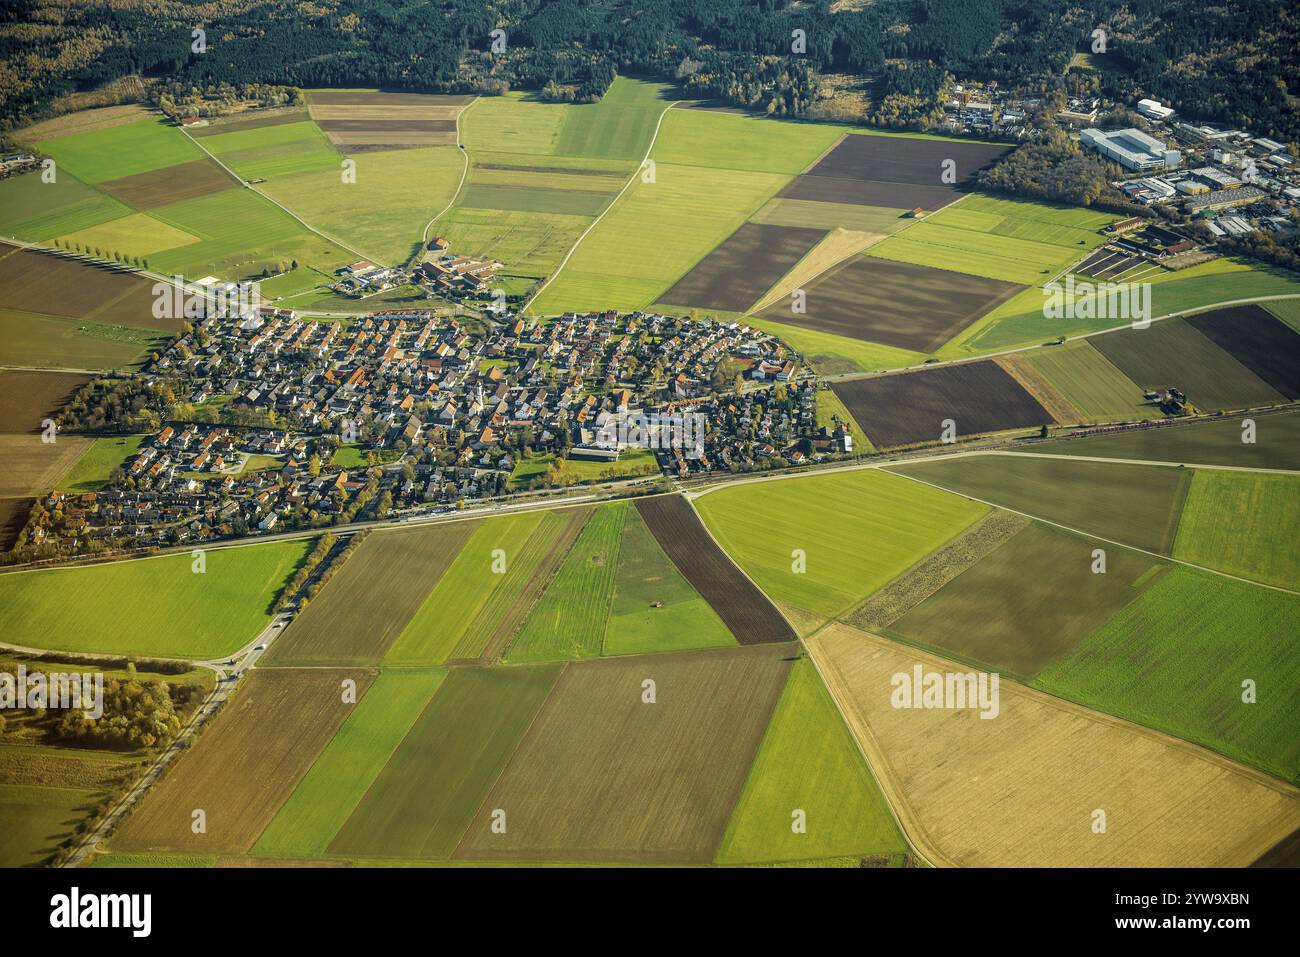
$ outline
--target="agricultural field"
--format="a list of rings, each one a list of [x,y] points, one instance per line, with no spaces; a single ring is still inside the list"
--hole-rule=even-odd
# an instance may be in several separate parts
[[[16,542],[31,513],[35,500],[31,498],[0,498],[0,548],[9,549]]]
[[[703,863],[712,860],[790,668],[785,646],[772,646],[569,663],[502,774],[475,813],[455,854],[459,859]],[[508,824],[504,834],[491,827],[495,808],[505,812]],[[654,704],[644,701],[646,680],[654,681]]]
[[[146,436],[142,435],[96,438],[89,449],[78,461],[69,473],[61,479],[60,490],[70,494],[98,491],[106,484],[114,471],[128,463],[137,453],[141,443]]]
[[[1059,440],[1037,445],[1034,451],[1046,454],[1087,457],[1133,459],[1178,463],[1233,466],[1251,468],[1300,470],[1300,413],[1286,412],[1255,416],[1251,420],[1254,424],[1254,442],[1243,441],[1246,430],[1240,418],[1196,420],[1134,430],[1120,433]]]
[[[637,510],[662,548],[683,575],[706,600],[741,644],[793,641],[796,637],[790,625],[768,598],[719,546],[689,502],[680,496],[669,495],[638,499],[636,503]]]
[[[795,662],[718,852],[716,862],[724,865],[822,859],[848,855],[860,857],[904,854],[907,848],[879,789],[811,661],[803,657]],[[806,830],[797,833],[792,828],[794,812],[803,811]]]
[[[0,363],[13,366],[101,370],[130,369],[140,364],[150,351],[164,345],[168,338],[139,328],[89,322],[70,317],[54,317],[0,307]]]
[[[195,560],[187,553],[84,567],[12,572],[0,575],[0,630],[12,644],[44,649],[168,658],[210,659],[226,655],[250,642],[268,623],[277,597],[311,547],[308,541],[290,541],[206,550],[202,573],[195,572]]]
[[[1031,350],[1020,355],[1023,361],[1054,385],[1084,417],[1083,422],[1096,423],[1139,420],[1150,417],[1158,411],[1142,398],[1143,389],[1129,379],[1085,339],[1047,348]]]
[[[92,380],[90,376],[72,373],[59,373],[13,370],[0,370],[0,432],[39,435],[43,430],[43,420],[54,416],[75,393]]]
[[[362,701],[375,675],[363,670],[297,669],[256,669],[197,742],[147,795],[111,838],[114,851],[246,854],[355,706],[345,702],[345,683],[354,682],[357,701]],[[192,812],[197,808],[205,812],[206,831],[197,834],[192,828]]]
[[[845,612],[988,512],[984,506],[874,469],[723,487],[696,498],[695,505],[719,543],[773,600],[829,618]],[[803,551],[807,571],[794,571],[795,549]]]
[[[106,325],[117,325],[175,333],[180,329],[181,319],[156,319],[153,314],[154,299],[149,282],[140,277],[52,255],[0,244],[0,308],[50,317],[68,317]]]
[[[467,96],[334,90],[313,90],[308,93],[308,113],[335,146],[354,151],[429,146],[454,145],[456,141],[456,117],[473,98]]]
[[[1034,685],[1103,711],[1201,744],[1295,784],[1300,781],[1300,756],[1296,748],[1300,727],[1292,693],[1300,678],[1300,644],[1294,624],[1300,609],[1300,597],[1184,567],[1175,567],[1086,641],[1037,676]],[[1252,704],[1245,700],[1247,680],[1256,693]],[[1223,823],[1244,817],[1224,814]]]
[[[0,433],[0,462],[4,462],[4,469],[0,473],[0,499],[43,495],[59,486],[63,478],[93,445],[94,440],[73,435],[57,437],[55,443],[44,443],[40,434]]]
[[[1168,556],[1172,550],[1180,516],[1192,476],[1185,470],[1170,467],[1104,463],[997,453],[966,455],[945,460],[891,466],[887,469],[931,485],[1111,541]]]
[[[729,311],[747,311],[782,276],[804,257],[826,235],[820,230],[746,223],[742,225],[661,296],[662,302]]]
[[[833,388],[875,447],[882,448],[940,442],[946,428],[954,429],[953,438],[1040,427],[1054,422],[1053,418],[1033,396],[995,362],[985,361],[834,383]]]
[[[1300,508],[1300,476],[1200,469],[1195,470],[1174,545],[1174,557],[1255,580],[1300,591]]]
[[[267,664],[283,666],[351,666],[375,664],[381,660],[474,532],[473,522],[453,522],[426,527],[375,531],[360,545],[322,591],[293,622],[267,655]]]
[[[1300,800],[1293,789],[1195,747],[1138,726],[1119,721],[1006,680],[1001,680],[998,718],[984,721],[965,710],[894,708],[887,692],[896,674],[961,670],[953,662],[836,624],[810,639],[809,647],[856,736],[919,849],[933,862],[969,866],[1149,866],[1247,866],[1300,825]],[[1126,684],[1145,686],[1149,678],[1143,670],[1125,665]],[[1109,826],[1103,837],[1093,832],[1093,809],[1104,810]],[[1180,644],[1184,640],[1176,626],[1161,632]],[[1178,650],[1179,661],[1193,660]]]
[[[1188,319],[1188,323],[1237,360],[1289,400],[1300,398],[1300,334],[1256,304],[1203,312]]]

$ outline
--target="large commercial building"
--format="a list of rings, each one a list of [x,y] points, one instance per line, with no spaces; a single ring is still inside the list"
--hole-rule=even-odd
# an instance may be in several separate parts
[[[1181,164],[1181,152],[1167,148],[1166,143],[1136,129],[1129,129],[1111,132],[1105,132],[1095,129],[1087,129],[1081,135],[1081,143],[1095,149],[1104,156],[1117,162],[1127,169],[1138,172],[1177,169]]]

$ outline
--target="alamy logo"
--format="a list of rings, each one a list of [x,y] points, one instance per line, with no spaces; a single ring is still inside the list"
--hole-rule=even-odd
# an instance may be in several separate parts
[[[1064,285],[1054,280],[1043,286],[1045,298],[1043,317],[1051,319],[1131,319],[1135,328],[1145,328],[1150,325],[1152,308],[1151,283],[1103,283],[1076,282],[1073,274],[1068,274]]]
[[[895,709],[979,709],[981,719],[995,719],[1000,712],[999,673],[971,672],[926,672],[918,662],[911,673],[899,672],[892,676],[891,684],[894,689],[890,699]]]
[[[0,710],[17,710],[35,708],[66,710],[82,709],[88,719],[96,720],[103,716],[104,676],[102,672],[79,674],[31,672],[21,663],[16,674],[0,671]]]
[[[51,899],[50,926],[61,929],[92,928],[129,928],[136,938],[149,937],[151,930],[151,894],[82,894],[75,885],[68,894],[56,894]]]
[[[169,281],[158,281],[152,287],[154,319],[201,319],[208,316],[227,317],[240,317],[255,315],[261,307],[260,283],[255,281],[215,286],[187,286],[183,277],[178,275]]]

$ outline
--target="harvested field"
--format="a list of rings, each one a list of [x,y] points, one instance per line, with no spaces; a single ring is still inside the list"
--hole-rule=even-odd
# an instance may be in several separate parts
[[[456,142],[456,116],[473,97],[402,93],[314,91],[308,94],[310,116],[335,146],[356,146],[382,148],[439,145]]]
[[[835,623],[810,640],[809,646],[860,743],[868,752],[886,793],[892,794],[907,831],[927,854],[960,866],[1245,866],[1300,825],[1300,793],[1186,743],[1090,711],[1008,681],[1001,681],[998,718],[984,721],[967,710],[894,708],[891,701],[893,675],[910,674],[918,663],[927,671],[952,672],[956,666],[944,659],[906,648]],[[1093,833],[1094,810],[1106,813],[1107,832]]]
[[[241,185],[214,161],[206,157],[195,161],[132,175],[98,184],[100,188],[122,202],[138,210],[149,210],[183,200],[204,196]]]
[[[1023,354],[1017,353],[997,357],[994,361],[1011,376],[1060,424],[1078,424],[1087,421],[1085,414],[1072,403],[1064,393]]]
[[[18,786],[96,789],[106,789],[121,781],[139,761],[139,756],[117,752],[23,744],[1,744],[0,749],[0,785]],[[29,662],[29,667],[40,667]]]
[[[1070,420],[1076,422],[1103,422],[1136,420],[1153,414],[1153,407],[1143,399],[1141,389],[1124,375],[1086,340],[1015,354],[1016,366],[1032,369],[1037,376],[1051,382],[1073,408],[1077,409],[1082,418]]]
[[[311,106],[349,106],[379,108],[395,106],[410,106],[424,108],[463,107],[475,98],[471,95],[409,93],[354,90],[312,90],[307,95]]]
[[[1293,783],[1300,783],[1300,712],[1295,708],[1294,689],[1300,685],[1300,633],[1293,624],[1300,619],[1300,597],[1177,565],[1090,638],[1036,677],[1034,685],[1094,708],[1193,741]],[[1243,700],[1244,680],[1255,682],[1257,699],[1250,703]]]
[[[848,204],[874,208],[891,207],[911,209],[918,208],[929,211],[939,209],[955,201],[963,194],[949,185],[904,184],[819,175],[799,175],[778,194],[779,198],[830,204]]]
[[[5,825],[0,831],[0,867],[7,868],[39,866],[47,861],[64,841],[74,835],[76,826],[85,820],[103,796],[101,792],[74,788],[52,788],[0,784],[0,819]]]
[[[788,647],[768,646],[622,659],[605,659],[569,664],[512,759],[478,811],[456,851],[456,858],[561,861],[709,862],[715,853],[790,668]],[[507,814],[506,834],[491,831],[491,813],[498,808]],[[643,702],[645,680],[654,681],[655,702]]]
[[[699,262],[660,297],[661,302],[744,313],[781,277],[806,255],[826,234],[820,230],[745,223]]]
[[[883,233],[873,233],[859,232],[837,227],[825,235],[750,311],[757,312],[789,296],[795,289],[804,287],[826,271],[861,252],[873,243],[885,237]]]
[[[160,782],[152,788],[111,839],[115,851],[173,851],[210,854],[242,854],[249,849],[355,706],[343,703],[342,681],[355,680],[359,701],[375,674],[363,670],[256,669],[201,737]],[[191,829],[193,810],[202,809],[206,815],[207,833],[195,834]]]
[[[0,460],[3,464],[0,474],[0,499],[43,495],[57,488],[64,477],[93,445],[95,440],[73,435],[58,436],[56,443],[45,444],[37,434],[0,434]]]
[[[128,125],[150,119],[154,115],[142,105],[128,104],[76,111],[36,123],[13,132],[15,142],[33,143],[91,131],[107,129],[117,126]]]
[[[183,319],[158,319],[153,316],[153,298],[149,282],[137,276],[34,251],[19,249],[11,254],[0,256],[0,307],[45,315],[64,316],[99,322],[175,332],[179,330]],[[0,254],[13,248],[0,244]]]
[[[1236,409],[1280,403],[1285,397],[1183,319],[1170,319],[1153,323],[1148,329],[1129,329],[1092,337],[1090,343],[1142,389],[1177,388],[1185,392],[1192,403],[1202,410]]]
[[[350,665],[378,663],[474,531],[474,522],[451,522],[428,527],[378,531],[369,536],[267,653],[267,665],[294,666]]]
[[[464,207],[591,216],[597,215],[610,199],[610,195],[602,192],[565,189],[471,184],[466,186],[458,198],[458,203]]]
[[[1075,647],[1149,587],[1163,564],[1147,555],[1117,547],[1104,548],[1106,564],[1103,575],[1093,571],[1098,542],[1036,523],[1032,523],[879,632],[951,658],[1027,681]]]
[[[686,578],[709,603],[741,644],[794,641],[796,636],[777,608],[717,545],[688,501],[676,495],[638,499],[636,503],[638,511],[665,552]]]
[[[85,374],[24,371],[20,370],[0,370],[0,432],[9,432],[38,434],[42,432],[42,420],[55,416],[79,389],[91,381],[92,377]]]
[[[280,109],[258,110],[247,115],[247,118],[224,117],[210,122],[210,126],[186,130],[189,135],[200,139],[209,136],[309,121],[310,117],[306,109]]]
[[[1088,462],[1015,455],[989,454],[889,467],[889,470],[965,495],[1107,539],[1166,555],[1170,554],[1191,475],[1185,470],[1155,466]]]
[[[1031,524],[1031,519],[1003,510],[992,510],[965,532],[930,554],[878,592],[844,618],[846,622],[867,631],[878,631],[901,617]]]
[[[909,225],[913,220],[904,217],[904,211],[898,208],[862,206],[851,204],[782,198],[778,197],[771,200],[755,213],[750,221],[773,225],[828,229],[841,228],[852,231],[887,235]]]
[[[912,372],[834,383],[834,389],[877,449],[940,441],[947,420],[953,421],[957,438],[1052,424],[1052,417],[1035,398],[993,361],[981,361]]]
[[[1300,411],[1254,416],[1256,442],[1243,443],[1243,420],[1237,418],[1183,422],[1116,433],[1055,441],[1035,446],[1035,451],[1060,455],[1134,459],[1180,463],[1300,470]]]
[[[956,186],[968,185],[975,174],[1010,151],[1011,147],[1001,145],[864,134],[847,135],[809,171],[806,175],[886,182],[896,184],[944,185],[941,178],[946,160],[951,159],[956,163]]]
[[[455,119],[370,119],[350,119],[316,120],[317,126],[327,133],[368,133],[377,135],[377,141],[387,140],[387,133],[454,132],[456,128]]]
[[[1189,317],[1187,322],[1289,400],[1300,398],[1300,335],[1258,305],[1252,304],[1225,309],[1219,309]]]
[[[563,665],[453,668],[330,845],[329,853],[336,856],[440,860],[449,856],[555,684]]]
[[[788,301],[771,306],[762,315],[771,319],[834,334],[921,352],[932,352],[980,316],[1016,294],[1021,287],[1008,283],[920,266],[858,256],[821,276],[807,288],[806,314],[794,314]]]

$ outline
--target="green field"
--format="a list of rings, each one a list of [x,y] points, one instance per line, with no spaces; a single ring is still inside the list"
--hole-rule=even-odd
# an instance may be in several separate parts
[[[589,224],[589,216],[456,207],[439,220],[436,226],[436,234],[448,239],[453,249],[466,256],[492,258],[504,263],[509,274],[544,277],[559,263]]]
[[[771,225],[831,229],[836,227],[872,233],[894,233],[915,221],[904,217],[904,209],[863,206],[846,203],[835,203],[777,197],[769,201],[751,218],[752,222]]]
[[[86,817],[102,795],[96,791],[71,788],[0,784],[0,820],[5,824],[0,829],[0,867],[11,868],[38,865],[52,854],[65,839],[73,836],[75,826]]]
[[[381,673],[274,818],[252,850],[256,856],[293,858],[320,857],[364,796],[368,788],[405,737],[446,675],[443,670],[415,671],[386,671]]]
[[[1174,557],[1255,580],[1300,590],[1300,483],[1300,476],[1208,470],[1195,471],[1174,546]]]
[[[204,136],[200,144],[246,180],[265,178],[271,183],[278,183],[282,178],[307,172],[330,171],[338,182],[342,158],[314,122],[306,120],[299,122],[275,125]]]
[[[443,859],[449,857],[483,800],[554,685],[562,666],[539,665],[510,667],[453,669],[328,848],[330,854],[354,857]]]
[[[136,455],[145,435],[97,438],[92,446],[61,481],[62,491],[69,493],[80,493],[97,491],[105,485],[113,471],[127,463],[129,459]]]
[[[1061,390],[1070,401],[1087,416],[1087,421],[1098,423],[1136,420],[1150,417],[1157,410],[1142,398],[1143,391],[1086,341],[1076,341],[1057,346],[1032,350],[1025,353],[1026,360]]]
[[[1172,550],[1179,516],[1191,477],[1186,470],[1155,466],[1100,463],[994,454],[896,466],[889,469],[953,491],[1106,539],[1166,555]]]
[[[555,143],[555,154],[640,161],[648,148],[660,115],[670,104],[672,87],[667,84],[645,82],[618,76],[598,103],[572,105],[567,109]]]
[[[562,459],[561,478],[564,483],[594,482],[612,478],[657,474],[659,470],[654,450],[640,448],[630,448],[623,451],[615,463],[577,459]],[[553,452],[520,459],[513,470],[509,479],[509,488],[514,489],[526,488],[532,480],[544,480],[547,472],[556,460]]]
[[[41,151],[56,160],[60,171],[66,171],[87,183],[95,184],[202,159],[205,154],[178,129],[165,120],[150,119],[139,122],[72,135],[35,144]]]
[[[813,476],[720,488],[695,500],[696,508],[720,544],[772,599],[827,616],[836,616],[852,607],[894,577],[985,514],[986,507],[873,469],[822,476]],[[806,573],[794,572],[795,549],[802,549],[806,556]]]
[[[731,634],[713,609],[686,580],[664,552],[635,508],[628,508],[619,549],[609,621],[605,631],[603,653],[607,655],[626,655],[675,651],[735,644]]]
[[[157,332],[123,326],[103,324],[72,318],[54,317],[0,308],[0,363],[17,366],[105,370],[130,368],[143,360],[146,351],[165,344],[169,338]]]
[[[12,644],[55,650],[198,659],[221,657],[251,641],[269,621],[272,603],[312,545],[306,540],[206,550],[206,572],[196,575],[190,554],[116,562],[97,566],[0,574],[0,633]]]
[[[810,659],[802,658],[793,667],[715,859],[722,865],[805,860],[850,855],[900,854],[908,850],[888,807]],[[802,834],[793,829],[795,810],[803,810],[806,828]]]
[[[1151,584],[1153,570],[1162,566],[1153,558],[1123,548],[1105,547],[1105,573],[1093,573],[1097,542],[1034,522],[889,625],[882,634],[930,649],[943,656],[969,662],[1024,680],[1030,678],[1089,636]]]
[[[1035,450],[1053,454],[1114,458],[1127,458],[1178,463],[1300,470],[1300,412],[1254,416],[1256,442],[1243,443],[1243,418],[1207,419],[1119,434],[1056,441],[1035,446]]]
[[[749,116],[738,114],[685,109],[674,109],[665,116],[653,155],[657,163],[793,175],[800,173],[839,140],[844,131],[834,126]]]
[[[1300,613],[1300,597],[1177,566],[1070,655],[1040,674],[1033,684],[1045,690],[1207,746],[1295,783],[1300,781],[1300,712],[1295,708],[1294,691],[1300,684],[1300,632],[1293,626]],[[1243,681],[1254,681],[1258,699],[1252,704],[1243,703]]]
[[[484,151],[508,151],[521,154],[555,154],[558,139],[567,114],[574,106],[543,102],[536,95],[514,91],[498,97],[481,97],[463,112],[460,121],[462,141],[472,156]]]
[[[589,657],[601,654],[611,602],[621,534],[629,507],[626,503],[597,506],[554,577],[515,638],[508,657],[512,661],[550,660]]]
[[[43,183],[39,172],[32,172],[0,180],[0,234],[36,241],[45,241],[127,215],[131,210],[114,198],[88,185],[67,171],[59,169],[53,183]]]
[[[846,372],[883,370],[899,368],[921,364],[926,358],[925,354],[773,321],[766,316],[753,320],[755,326],[770,334],[778,336],[805,357],[819,373],[827,375]]]
[[[77,231],[64,234],[60,238],[65,245],[79,245],[84,249],[102,249],[107,257],[112,252],[130,251],[130,255],[145,257],[166,250],[200,242],[198,237],[147,214],[137,212]]]

